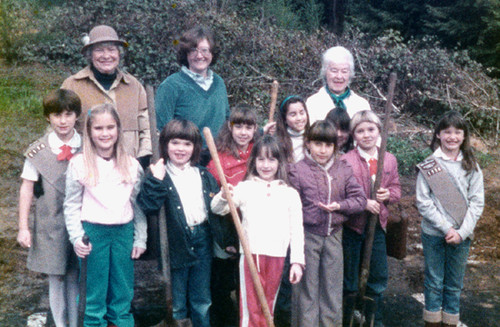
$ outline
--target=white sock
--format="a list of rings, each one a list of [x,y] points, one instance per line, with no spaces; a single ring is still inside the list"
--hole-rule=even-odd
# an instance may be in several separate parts
[[[73,266],[70,266],[65,277],[66,287],[66,297],[67,309],[68,315],[69,327],[77,327],[78,314],[77,307],[77,299],[79,292],[79,280],[78,282],[79,274],[79,270],[77,265]]]
[[[66,326],[65,312],[66,306],[65,293],[65,289],[64,276],[60,275],[48,275],[49,283],[49,299],[50,307],[54,321],[56,327],[62,327]]]

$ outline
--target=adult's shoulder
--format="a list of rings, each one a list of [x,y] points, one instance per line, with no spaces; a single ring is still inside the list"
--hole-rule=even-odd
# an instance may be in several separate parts
[[[88,66],[87,66],[82,69],[76,73],[71,75],[64,80],[62,84],[61,88],[67,88],[71,86],[71,84],[76,83],[81,80],[85,79],[89,77],[91,73],[90,67]]]

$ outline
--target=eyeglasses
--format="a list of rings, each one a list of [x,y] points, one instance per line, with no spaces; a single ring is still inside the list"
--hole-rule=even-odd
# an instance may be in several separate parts
[[[197,55],[199,53],[203,55],[203,56],[207,56],[207,55],[211,54],[211,52],[209,48],[204,48],[200,49],[196,48],[192,48],[189,50],[189,54],[195,54]]]

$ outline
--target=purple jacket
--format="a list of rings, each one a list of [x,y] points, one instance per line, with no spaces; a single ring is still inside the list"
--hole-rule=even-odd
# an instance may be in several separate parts
[[[383,229],[386,229],[389,213],[387,206],[387,204],[397,203],[401,197],[401,189],[396,159],[394,155],[386,152],[384,158],[384,166],[381,184],[381,187],[389,189],[390,193],[390,199],[385,203],[381,203],[379,218],[380,223]],[[366,161],[359,153],[357,149],[353,149],[341,157],[351,165],[354,175],[366,194],[370,195],[371,182],[368,163]],[[350,218],[344,225],[355,231],[359,234],[363,234],[365,229],[369,212],[365,211],[362,213],[351,216]]]
[[[289,182],[298,191],[302,201],[304,230],[311,233],[322,236],[328,236],[337,231],[342,227],[342,223],[348,219],[347,215],[350,215],[362,212],[366,206],[366,197],[361,187],[358,183],[353,175],[352,169],[346,161],[336,158],[333,164],[327,171],[313,160],[307,156],[302,160],[289,166]],[[339,203],[341,209],[333,212],[329,212],[319,207],[318,202],[328,204],[335,201]]]

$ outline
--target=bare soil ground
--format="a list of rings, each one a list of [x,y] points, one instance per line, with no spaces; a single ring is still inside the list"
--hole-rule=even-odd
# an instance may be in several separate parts
[[[16,244],[17,226],[17,202],[20,174],[23,161],[22,151],[37,137],[34,132],[28,135],[22,131],[41,130],[26,118],[20,130],[9,121],[0,116],[0,308],[0,326],[18,327],[25,326],[27,317],[33,313],[47,311],[48,305],[47,295],[48,287],[45,276],[33,273],[26,269],[26,261],[27,251]],[[498,152],[492,154],[495,160],[483,169],[485,184],[486,206],[482,217],[478,223],[472,245],[463,296],[472,295],[463,301],[468,310],[463,319],[468,319],[467,326],[499,326],[500,297],[500,171],[498,167],[500,156]],[[412,295],[423,291],[423,262],[420,238],[420,217],[415,206],[415,176],[402,177],[403,195],[401,208],[409,215],[408,245],[408,256],[403,260],[390,260],[390,280],[386,298],[386,315],[390,318],[386,326],[421,326],[421,307],[414,307]],[[155,263],[138,263],[136,276],[137,292],[134,302],[139,308],[145,305],[164,305],[161,288],[158,282],[159,277],[155,270]],[[406,302],[412,307],[418,308],[411,312],[405,312],[394,309]],[[486,314],[496,319],[486,323],[480,317]]]

